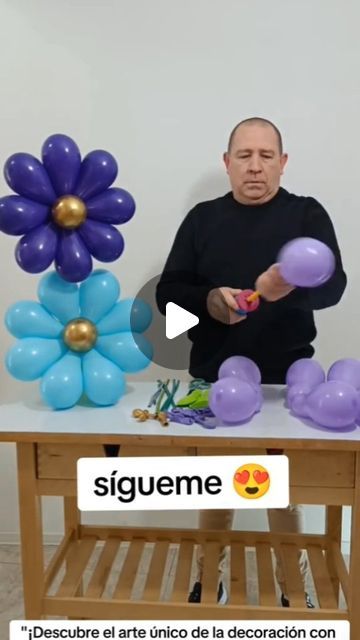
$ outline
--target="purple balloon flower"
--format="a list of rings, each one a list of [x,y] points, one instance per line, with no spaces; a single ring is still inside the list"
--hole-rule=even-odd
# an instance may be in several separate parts
[[[30,273],[39,273],[45,270],[54,262],[56,269],[62,278],[70,282],[80,282],[86,279],[92,271],[92,258],[102,262],[112,262],[120,257],[124,249],[123,235],[113,226],[126,223],[135,213],[135,202],[130,193],[123,189],[111,187],[118,174],[117,160],[109,153],[101,150],[90,151],[82,160],[78,147],[72,139],[62,134],[54,134],[45,141],[42,148],[42,162],[28,153],[17,153],[8,158],[4,168],[6,183],[18,194],[0,198],[0,230],[10,235],[22,236],[17,244],[15,251],[16,261],[22,269]]]

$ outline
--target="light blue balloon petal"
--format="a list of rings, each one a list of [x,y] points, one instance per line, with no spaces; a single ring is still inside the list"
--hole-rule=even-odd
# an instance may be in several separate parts
[[[44,402],[54,409],[66,409],[75,405],[80,398],[83,392],[83,386],[81,357],[74,353],[68,352],[59,360],[48,369],[41,382],[40,391]]]
[[[147,303],[140,299],[131,299],[133,298],[120,301],[116,304],[106,316],[104,316],[97,326],[99,335],[113,334],[125,331],[131,331],[139,333],[143,332],[150,326],[152,319],[152,309]]]
[[[84,390],[89,399],[96,404],[104,406],[116,404],[125,391],[126,385],[125,375],[116,365],[93,349],[84,356],[82,362],[83,370]]]
[[[79,298],[79,289],[77,284],[71,283],[64,280],[54,271],[45,275],[40,281],[38,289],[38,297],[43,306],[63,324],[67,324],[72,319],[79,317],[80,313]]]
[[[120,286],[115,276],[110,271],[100,269],[93,272],[91,276],[80,285],[80,304],[81,316],[86,318],[96,323],[111,310],[118,298],[120,293]]]
[[[111,360],[124,371],[130,373],[135,373],[147,367],[151,361],[153,353],[152,345],[140,334],[133,334],[129,332],[124,332],[118,334],[108,335],[99,337],[96,343],[96,348],[102,355]]]
[[[67,350],[65,345],[62,340],[39,338],[32,338],[28,337],[18,341],[9,351],[6,357],[6,366],[10,374],[16,378],[23,381],[33,381],[45,374],[48,368],[56,362]]]
[[[64,327],[59,321],[49,314],[47,310],[40,304],[34,301],[19,301],[10,307],[7,311],[5,317],[5,323],[7,328],[11,334],[18,338],[32,337],[55,338],[59,338]]]

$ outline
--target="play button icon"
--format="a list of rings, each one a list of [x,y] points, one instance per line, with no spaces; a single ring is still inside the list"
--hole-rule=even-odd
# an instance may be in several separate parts
[[[192,274],[175,272],[169,275],[169,279],[176,282],[176,286],[170,285],[166,302],[159,309],[157,293],[161,274],[151,277],[136,294],[131,314],[131,329],[134,339],[140,350],[147,354],[147,343],[151,344],[153,354],[152,359],[153,363],[169,370],[169,374],[178,370],[189,370],[190,358],[190,352],[193,342],[200,339],[208,341],[209,347],[204,349],[207,358],[216,358],[216,349],[222,347],[223,342],[227,337],[229,328],[214,321],[209,325],[209,321],[206,316],[195,315],[196,311],[187,307],[187,301],[191,299],[186,297],[183,284],[190,280],[194,281],[197,276]],[[144,303],[151,308],[152,322],[145,331],[139,333],[139,316]],[[203,280],[198,284],[206,289],[216,286],[210,282]],[[174,303],[174,297],[179,293],[178,297]],[[220,330],[221,336],[217,338]],[[144,338],[146,342],[144,347]]]
[[[180,306],[172,302],[166,303],[166,338],[171,340],[188,331],[199,323],[199,318]]]

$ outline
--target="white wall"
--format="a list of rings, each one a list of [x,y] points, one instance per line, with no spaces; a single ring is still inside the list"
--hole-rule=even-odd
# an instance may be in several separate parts
[[[135,294],[146,279],[160,271],[176,229],[187,210],[198,201],[221,194],[229,189],[220,158],[230,130],[238,120],[255,114],[273,119],[282,130],[290,159],[283,185],[296,193],[314,195],[327,207],[335,223],[350,283],[341,306],[319,314],[318,356],[326,367],[335,358],[360,354],[359,307],[360,268],[358,258],[360,227],[358,195],[360,132],[358,121],[360,103],[359,34],[360,6],[356,0],[292,0],[255,1],[239,0],[185,0],[181,2],[118,0],[61,0],[0,0],[0,164],[13,152],[22,150],[38,154],[43,140],[53,132],[63,132],[75,138],[84,153],[98,147],[110,150],[118,159],[121,170],[117,184],[130,190],[137,200],[137,214],[125,228],[126,254],[111,268],[120,279],[125,295]],[[34,298],[38,279],[22,272],[13,259],[14,239],[0,235],[1,317],[12,302],[25,297]],[[17,532],[14,453],[12,445],[0,446],[1,483],[7,491],[0,491],[0,531],[3,539]],[[0,379],[1,397],[19,397],[23,393],[37,393],[37,385],[25,388],[5,375],[1,356]],[[52,534],[60,529],[58,506],[46,509],[46,530]],[[1,354],[5,352],[12,340],[1,326],[0,333]],[[264,526],[262,514],[244,519],[245,526]],[[312,526],[321,527],[321,511],[317,508],[310,513]],[[9,193],[4,181],[0,180],[0,193]],[[192,524],[194,513],[186,522]]]

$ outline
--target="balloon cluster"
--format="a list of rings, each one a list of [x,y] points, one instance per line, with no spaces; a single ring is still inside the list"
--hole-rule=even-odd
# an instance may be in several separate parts
[[[260,371],[256,364],[249,358],[242,356],[232,356],[224,361],[221,366],[218,373],[218,379],[212,386],[209,396],[209,406],[215,416],[225,424],[237,424],[249,420],[253,415],[261,410],[263,399],[261,387],[261,376]]]
[[[46,139],[42,148],[42,162],[28,153],[16,153],[7,160],[4,170],[6,182],[17,194],[0,198],[0,231],[12,235],[22,236],[16,246],[15,254],[18,265],[28,273],[42,273],[54,262],[56,270],[44,275],[38,286],[39,302],[23,301],[14,304],[7,312],[5,321],[8,329],[18,340],[7,354],[6,365],[10,374],[22,381],[41,379],[40,389],[43,400],[54,409],[66,409],[77,403],[84,393],[96,405],[114,405],[125,392],[125,373],[135,373],[149,365],[152,357],[152,347],[141,334],[148,328],[152,319],[151,308],[142,301],[130,299],[118,301],[120,286],[115,276],[106,270],[93,270],[93,258],[103,262],[110,262],[119,258],[124,248],[124,238],[113,225],[124,224],[135,214],[134,198],[124,189],[110,187],[118,174],[116,159],[108,152],[100,150],[92,151],[82,159],[77,144],[68,136],[57,134]]]
[[[333,253],[329,247],[322,242],[314,238],[302,237],[289,242],[282,248],[277,258],[280,274],[287,283],[294,286],[311,288],[319,286],[325,283],[332,275],[335,269],[335,258]],[[260,294],[249,289],[243,291],[236,297],[239,308],[239,312],[242,316],[254,311],[258,308],[260,301]]]
[[[286,381],[287,385],[286,405],[298,417],[309,419],[320,426],[334,429],[347,427],[353,425],[359,417],[360,411],[360,360],[349,358],[338,360],[330,368],[326,376],[325,371],[317,361],[305,358],[299,360],[292,364],[287,373]]]
[[[109,188],[117,176],[118,168],[115,158],[107,151],[95,150],[86,155],[82,161],[79,148],[73,140],[66,135],[56,134],[49,137],[42,146],[42,163],[35,157],[27,153],[15,153],[5,162],[4,175],[7,183],[18,195],[6,196],[0,199],[0,230],[10,235],[22,236],[16,245],[15,255],[18,265],[28,273],[43,273],[54,261],[57,272],[67,281],[76,282],[84,280],[92,271],[92,257],[102,262],[111,262],[119,258],[125,248],[122,235],[113,225],[123,224],[132,218],[136,209],[134,199],[125,189]]]

